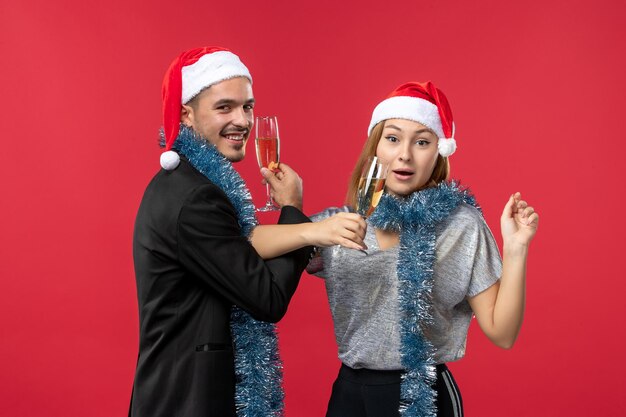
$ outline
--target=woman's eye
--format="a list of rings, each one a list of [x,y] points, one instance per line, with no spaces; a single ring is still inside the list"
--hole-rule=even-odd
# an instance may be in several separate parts
[[[389,135],[390,136],[386,136],[386,139],[391,142],[396,142],[398,141],[397,137]]]
[[[427,146],[430,142],[427,140],[419,139],[415,142],[420,146]]]

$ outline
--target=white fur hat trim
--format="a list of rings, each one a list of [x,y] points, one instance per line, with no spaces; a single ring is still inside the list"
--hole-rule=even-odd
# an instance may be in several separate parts
[[[166,170],[170,171],[176,169],[180,162],[180,156],[174,151],[170,150],[162,153],[160,157],[160,163],[162,167]]]
[[[248,69],[241,61],[238,56],[228,51],[218,51],[203,56],[194,63],[183,67],[181,71],[182,79],[182,85],[181,104],[186,104],[201,91],[205,88],[225,80],[237,77],[247,77],[252,84],[252,78]]]
[[[434,131],[439,138],[445,137],[438,109],[436,105],[426,100],[420,98],[405,96],[395,96],[384,100],[377,105],[373,112],[371,121],[368,130],[368,136],[375,125],[382,121],[390,119],[404,119],[417,122],[425,126]]]

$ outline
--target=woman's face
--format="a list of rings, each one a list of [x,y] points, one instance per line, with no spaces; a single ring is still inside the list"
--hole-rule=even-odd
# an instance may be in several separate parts
[[[376,156],[385,160],[390,164],[386,182],[386,191],[394,195],[406,196],[427,184],[433,172],[438,157],[438,138],[431,130],[416,122],[402,119],[390,119],[385,121],[382,135],[376,150]]]

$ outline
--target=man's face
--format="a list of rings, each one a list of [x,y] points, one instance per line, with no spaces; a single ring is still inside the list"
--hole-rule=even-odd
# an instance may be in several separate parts
[[[253,109],[254,101],[251,84],[247,78],[237,77],[215,84],[204,90],[189,103],[182,106],[181,123],[190,127],[197,133],[214,145],[231,162],[241,161],[245,155],[245,147],[254,123]]]

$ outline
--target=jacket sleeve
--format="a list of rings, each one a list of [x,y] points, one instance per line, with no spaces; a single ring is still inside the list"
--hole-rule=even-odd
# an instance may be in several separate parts
[[[296,289],[312,248],[307,247],[270,260],[264,261],[257,253],[246,237],[241,235],[241,231],[234,208],[221,189],[211,184],[206,184],[197,188],[190,194],[181,210],[178,221],[178,249],[180,262],[187,272],[206,283],[209,287],[223,297],[246,311],[258,320],[276,322],[284,316],[289,302]],[[278,223],[301,223],[310,220],[295,207],[284,207]]]

